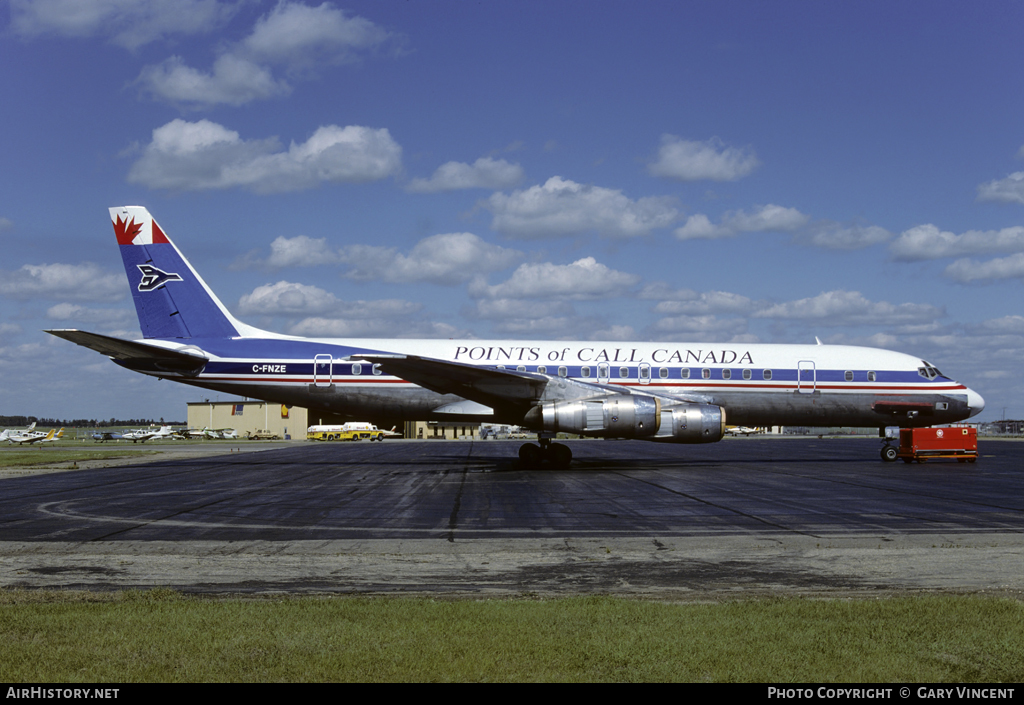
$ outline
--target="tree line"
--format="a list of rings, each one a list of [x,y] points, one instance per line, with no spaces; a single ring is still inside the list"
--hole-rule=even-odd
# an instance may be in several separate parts
[[[112,418],[108,420],[86,419],[66,419],[40,418],[33,416],[20,416],[16,415],[6,416],[0,415],[0,428],[13,427],[24,427],[34,423],[41,427],[56,426],[87,428],[122,426],[144,427],[151,425],[186,425],[185,421],[165,421],[162,417],[158,420],[150,419],[122,419]]]

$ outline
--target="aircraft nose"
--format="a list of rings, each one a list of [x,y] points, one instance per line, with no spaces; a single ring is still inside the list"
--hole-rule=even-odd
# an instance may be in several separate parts
[[[970,417],[973,417],[980,413],[985,407],[985,401],[981,395],[969,388],[967,390],[967,403],[970,410]]]

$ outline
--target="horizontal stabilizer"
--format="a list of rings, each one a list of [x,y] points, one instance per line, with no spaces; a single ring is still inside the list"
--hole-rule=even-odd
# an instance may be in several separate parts
[[[163,372],[188,376],[198,375],[209,360],[197,352],[177,351],[151,345],[73,329],[57,329],[44,331],[51,334],[106,355],[126,368],[143,372]]]

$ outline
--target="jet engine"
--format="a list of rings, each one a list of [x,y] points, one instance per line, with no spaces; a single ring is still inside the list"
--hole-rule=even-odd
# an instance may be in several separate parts
[[[700,403],[666,403],[655,397],[620,395],[597,399],[549,402],[538,405],[525,414],[524,423],[528,427],[547,432],[564,432],[590,436],[622,438],[633,438],[684,443],[704,443],[720,441],[724,436],[726,421],[725,410],[716,405]]]

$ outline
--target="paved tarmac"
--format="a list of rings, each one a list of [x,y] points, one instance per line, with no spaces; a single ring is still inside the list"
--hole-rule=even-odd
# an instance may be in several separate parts
[[[1024,443],[982,440],[979,462],[882,463],[877,439],[749,439],[697,446],[597,441],[570,442],[576,459],[569,470],[524,470],[517,463],[518,442],[478,442],[290,443],[255,452],[165,457],[150,463],[0,478],[0,587],[114,589],[166,586],[190,592],[236,593],[305,592],[488,595],[608,593],[675,599],[710,599],[757,594],[870,594],[930,590],[1024,595]]]

